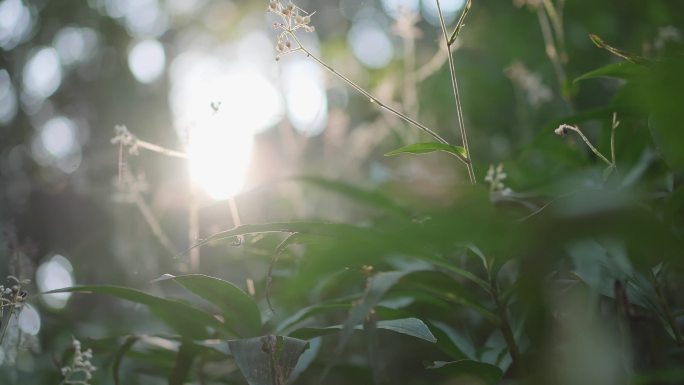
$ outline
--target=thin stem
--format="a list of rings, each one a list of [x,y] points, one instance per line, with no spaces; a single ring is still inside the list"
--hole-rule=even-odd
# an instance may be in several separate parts
[[[228,197],[229,208],[234,228],[235,227],[241,226],[241,221],[238,208],[236,201],[234,197],[230,197],[229,199]],[[242,244],[244,240],[244,236],[241,235],[237,237],[237,243],[238,245]]]
[[[616,129],[619,125],[619,121],[617,119],[617,113],[615,112],[614,111],[613,116],[611,128],[611,137],[610,141],[611,145],[611,153],[612,165],[614,166],[616,165],[615,152],[615,133]]]
[[[188,214],[188,241],[191,246],[189,255],[190,261],[190,267],[191,271],[196,272],[199,270],[200,260],[200,249],[192,246],[199,240],[199,205],[195,185],[190,181],[190,200]]]
[[[447,56],[449,67],[452,89],[454,95],[461,137],[463,142],[463,146],[466,151],[468,158],[471,162],[467,163],[468,174],[471,183],[476,184],[476,179],[472,163],[472,157],[469,146],[464,121],[458,84],[455,72],[453,59],[450,48],[451,41],[447,35],[447,31],[446,26],[441,8],[440,1],[436,0],[437,8],[444,39],[447,45],[448,56]],[[465,17],[468,11],[469,5],[467,5],[462,14],[459,24],[462,25]]]
[[[403,36],[404,56],[403,102],[404,110],[416,117],[418,108],[416,90],[416,79],[415,56],[415,42],[412,36]]]
[[[515,338],[511,325],[506,304],[501,299],[496,278],[490,278],[491,295],[495,303],[496,309],[500,319],[501,323],[500,327],[511,357],[513,365],[518,371],[520,375],[524,377],[526,375],[526,371],[520,350]]]
[[[472,5],[472,0],[467,0],[462,13],[461,14],[454,30],[450,37],[446,40],[448,47],[452,45],[460,34],[461,30],[465,25],[465,19]],[[439,2],[438,5],[439,7]],[[441,15],[441,10],[440,13]]]
[[[172,157],[176,157],[184,159],[188,159],[189,158],[188,154],[179,151],[168,149],[164,147],[148,142],[138,139],[137,139],[135,143],[136,146],[151,151],[155,152]]]
[[[560,60],[556,49],[552,31],[547,15],[542,7],[537,7],[537,14],[545,46],[545,51],[553,66],[563,97],[567,99],[567,95],[565,93],[566,75],[562,64]]]
[[[589,140],[582,132],[577,126],[573,126],[565,124],[562,124],[556,131],[566,129],[571,130],[577,133],[587,145],[591,150],[597,156],[610,166],[614,166],[614,164],[609,160],[599,151],[595,148]]]
[[[313,54],[304,46],[293,32],[288,31],[288,32],[296,42],[300,46],[296,49],[301,49],[307,56],[311,58],[331,73],[346,83],[358,92],[368,98],[370,102],[376,104],[381,108],[393,114],[404,121],[418,128],[428,134],[437,141],[443,144],[449,144],[449,142],[447,141],[431,129],[412,118],[385,104],[367,91],[339,72]],[[466,165],[470,163],[470,159],[464,157],[459,154],[451,153],[464,163]]]
[[[176,252],[175,252],[170,240],[162,228],[161,225],[155,216],[150,207],[138,190],[134,185],[135,183],[133,176],[128,172],[123,172],[126,178],[126,182],[129,187],[128,189],[132,195],[133,201],[145,220],[145,221],[155,237],[164,248],[171,256],[175,256]]]
[[[561,15],[557,9],[553,4],[551,0],[542,0],[544,8],[550,20],[554,30],[560,53],[560,58],[563,63],[565,60],[564,55],[565,57],[564,47],[565,45],[564,40],[564,35],[562,19]]]

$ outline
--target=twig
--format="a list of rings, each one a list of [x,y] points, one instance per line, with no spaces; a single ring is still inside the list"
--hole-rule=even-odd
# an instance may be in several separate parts
[[[566,124],[561,124],[555,131],[555,133],[561,136],[565,136],[568,130],[574,131],[578,134],[591,150],[592,152],[605,162],[609,166],[614,167],[614,163],[609,160],[599,151],[595,148],[589,140],[582,132],[579,127]]]
[[[431,129],[424,125],[393,108],[381,101],[364,89],[320,59],[309,51],[301,42],[293,32],[288,32],[291,37],[296,41],[299,46],[297,49],[303,52],[331,73],[342,80],[358,92],[368,98],[370,102],[391,113],[408,123],[418,128],[431,136],[437,141],[443,144],[449,144],[447,141]],[[459,154],[450,153],[467,165],[470,162],[469,158],[466,158]]]
[[[130,172],[124,169],[123,173],[127,189],[131,196],[135,205],[142,215],[146,223],[160,244],[170,255],[175,257],[176,253],[170,240],[162,228],[159,222],[156,218],[150,207],[144,199],[139,190],[135,185],[136,182]]]
[[[241,225],[241,220],[238,207],[236,202],[235,197],[232,196],[228,198],[229,208],[231,214],[231,218],[233,223],[233,227],[237,227]],[[237,246],[241,245],[244,241],[244,236],[237,236]]]
[[[440,1],[436,0],[437,8],[441,26],[443,32],[444,40],[447,44],[447,49],[448,53],[447,57],[449,66],[452,89],[454,95],[461,137],[463,142],[463,146],[470,161],[466,165],[468,171],[470,182],[475,185],[476,179],[472,163],[472,157],[469,146],[464,122],[459,90],[453,60],[450,48],[452,41],[447,35],[447,31],[443,15],[441,8]],[[468,1],[459,20],[457,27],[451,39],[455,39],[463,25],[464,20],[470,7],[470,1]]]
[[[550,24],[544,9],[541,7],[537,7],[537,14],[545,46],[545,51],[553,66],[561,92],[561,94],[567,101],[567,96],[565,92],[565,85],[567,82],[567,78],[562,64],[559,58],[554,39]]]
[[[526,374],[526,370],[519,347],[517,343],[511,326],[506,303],[503,303],[500,296],[497,282],[495,277],[490,277],[491,295],[495,303],[501,323],[500,327],[511,357],[513,365],[523,378]]]
[[[612,165],[614,166],[616,165],[615,152],[615,132],[620,123],[617,119],[617,112],[614,112],[613,115],[611,127],[611,140],[610,138],[611,145],[611,153]]]
[[[465,19],[472,6],[472,0],[467,0],[463,10],[461,14],[454,30],[449,39],[446,40],[449,47],[454,44],[462,29],[465,25]],[[441,15],[441,10],[439,10],[439,2],[438,4],[438,8],[440,15],[441,22],[443,23],[443,18]]]
[[[187,159],[190,157],[186,153],[166,148],[140,139],[131,133],[125,126],[117,125],[115,128],[116,135],[111,139],[111,143],[114,144],[119,143],[120,145],[129,147],[129,152],[133,154],[137,154],[139,148],[141,148],[164,155],[178,158]]]

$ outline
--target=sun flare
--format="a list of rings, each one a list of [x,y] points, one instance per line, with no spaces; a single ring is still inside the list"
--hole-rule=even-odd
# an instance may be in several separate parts
[[[222,113],[208,119],[201,125],[191,129],[188,149],[190,173],[194,183],[202,187],[208,195],[217,200],[227,199],[237,195],[243,186],[251,158],[253,143],[253,134],[234,126]]]

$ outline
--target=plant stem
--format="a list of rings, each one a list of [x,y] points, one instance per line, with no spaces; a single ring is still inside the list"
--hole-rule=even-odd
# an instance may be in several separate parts
[[[467,0],[467,1],[461,14],[454,30],[450,37],[446,40],[447,42],[447,46],[449,47],[454,44],[455,40],[456,40],[465,24],[465,19],[472,5],[472,0]],[[438,5],[439,7],[439,2]],[[441,14],[441,9],[440,12]]]
[[[567,80],[563,65],[559,58],[550,24],[544,9],[541,7],[537,7],[537,14],[545,46],[545,51],[553,66],[563,98],[567,100],[568,96],[564,91]]]
[[[452,54],[450,48],[452,42],[447,35],[447,31],[441,8],[440,1],[436,0],[437,8],[441,26],[447,51],[447,56],[449,67],[452,89],[454,95],[460,131],[464,148],[470,162],[466,164],[471,184],[476,184],[476,178],[472,164],[472,160],[466,132],[461,104],[459,89],[454,66]],[[455,38],[460,30],[459,26],[462,26],[470,4],[468,4],[464,9],[458,24],[457,28],[454,32],[453,38]]]
[[[444,144],[450,144],[445,139],[429,128],[410,117],[389,106],[381,101],[364,89],[342,74],[313,54],[302,44],[293,31],[288,31],[291,37],[296,41],[299,47],[295,48],[304,52],[307,56],[311,58],[335,76],[342,80],[358,92],[368,98],[370,102],[376,104],[381,108],[393,114],[404,121],[414,126],[428,134],[438,142]],[[450,153],[467,165],[470,163],[470,159],[462,156],[460,154]]]
[[[513,366],[518,370],[519,374],[523,377],[526,375],[526,371],[522,357],[511,326],[506,303],[502,302],[500,295],[496,278],[490,278],[491,295],[495,303],[496,309],[500,319],[501,325],[500,325],[502,333],[512,359]]]
[[[137,139],[135,145],[138,147],[165,155],[184,159],[188,159],[190,157],[185,153],[165,148],[161,146],[152,143]]]
[[[583,133],[577,126],[572,126],[567,124],[563,124],[558,128],[563,130],[563,128],[574,131],[578,134],[591,150],[592,152],[605,162],[609,166],[614,166],[614,164],[609,160],[599,151],[594,147],[588,139]]]
[[[610,141],[611,145],[611,153],[612,165],[614,166],[616,165],[615,152],[615,133],[616,129],[619,125],[619,121],[617,119],[617,114],[618,113],[614,112],[611,127],[611,137]]]

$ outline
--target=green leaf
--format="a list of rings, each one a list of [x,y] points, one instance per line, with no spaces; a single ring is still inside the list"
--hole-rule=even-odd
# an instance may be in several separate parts
[[[390,198],[384,194],[376,190],[367,190],[341,181],[337,181],[319,177],[311,176],[302,176],[293,178],[295,180],[311,184],[320,188],[335,192],[345,196],[357,202],[395,214],[406,217],[409,211],[395,202]]]
[[[638,65],[631,62],[619,62],[607,65],[586,73],[574,79],[574,82],[578,82],[583,80],[603,77],[623,79],[627,80],[636,78],[645,74],[644,67]]]
[[[125,355],[140,338],[139,336],[129,335],[131,336],[126,337],[125,341],[117,351],[115,355],[113,364],[112,368],[112,372],[115,385],[120,385],[120,381],[119,370],[122,360]]]
[[[493,385],[498,383],[501,379],[503,375],[502,370],[496,366],[482,362],[470,360],[460,360],[451,362],[437,361],[427,368],[443,372],[458,379],[477,378],[483,381],[487,384]]]
[[[344,323],[337,349],[338,355],[343,350],[351,336],[354,327],[362,323],[369,313],[378,303],[389,289],[395,285],[402,278],[414,271],[392,271],[390,272],[381,272],[374,275],[371,279],[367,289],[360,303],[353,307],[348,318]]]
[[[299,339],[281,336],[269,335],[260,337],[228,341],[233,356],[238,366],[250,385],[284,385],[303,352],[309,348],[309,343]]]
[[[405,318],[401,319],[377,321],[377,328],[414,337],[433,343],[437,342],[437,340],[425,323],[421,320],[417,318]],[[343,329],[343,325],[334,325],[326,327],[309,327],[301,328],[291,333],[291,336],[304,339],[309,339],[339,332]],[[363,330],[363,325],[356,325],[351,331],[358,331]]]
[[[207,327],[227,331],[223,324],[211,315],[205,312],[180,301],[162,298],[137,290],[118,286],[100,285],[85,285],[53,290],[43,294],[70,292],[93,293],[106,294],[147,306],[151,313],[164,322],[180,334],[187,337],[195,339],[204,339],[208,337]]]
[[[261,315],[256,303],[252,297],[230,282],[217,278],[199,274],[195,274],[176,276],[167,274],[154,281],[173,280],[190,291],[214,305],[221,311],[224,318],[224,324],[232,333],[242,337],[251,337],[261,335]]]
[[[423,143],[417,143],[405,146],[389,152],[384,155],[387,156],[392,156],[402,154],[420,154],[429,153],[437,151],[443,151],[457,156],[463,160],[468,160],[468,155],[465,149],[460,146],[454,146],[447,144],[436,142],[425,142]]]
[[[421,339],[433,343],[437,342],[437,340],[425,323],[421,320],[417,318],[402,318],[404,319],[387,320],[379,321],[377,324],[377,328],[387,330]]]
[[[467,359],[472,359],[476,357],[475,349],[471,341],[456,330],[450,326],[442,322],[436,321],[430,321],[429,323],[431,332],[436,336],[437,341],[436,343],[438,348],[451,357],[456,360]]]

